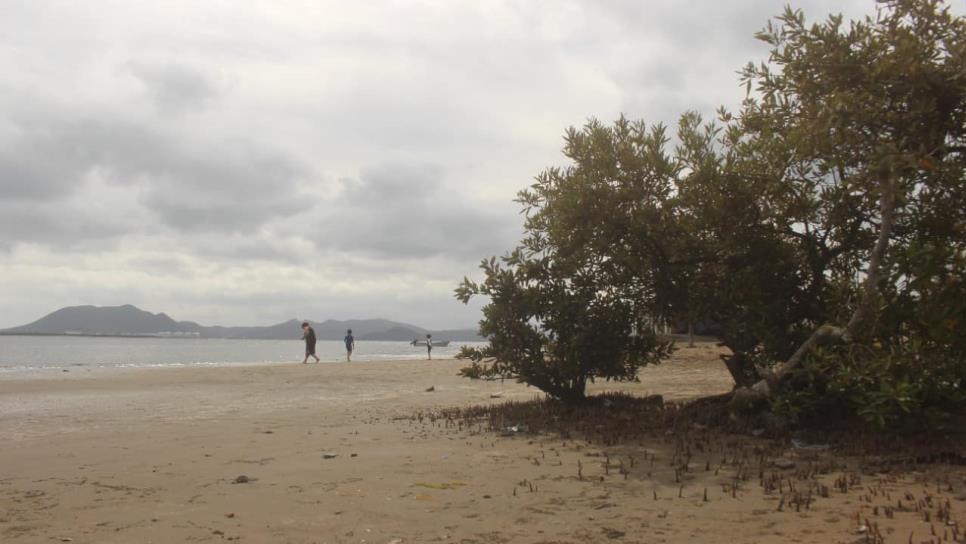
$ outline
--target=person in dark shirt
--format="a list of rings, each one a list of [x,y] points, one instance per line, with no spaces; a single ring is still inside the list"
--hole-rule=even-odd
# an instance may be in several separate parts
[[[432,342],[432,338],[431,334],[427,334],[426,337],[427,352],[428,356],[428,360],[432,360],[432,349],[433,347]]]
[[[303,365],[307,363],[309,356],[313,357],[318,364],[320,360],[316,355],[316,337],[315,332],[308,322],[303,322],[302,326],[303,332],[303,338],[305,342],[305,357],[303,361]]]
[[[354,338],[352,334],[352,329],[348,329],[346,337],[345,335],[344,341],[347,353],[347,362],[351,362],[351,356],[354,350]]]

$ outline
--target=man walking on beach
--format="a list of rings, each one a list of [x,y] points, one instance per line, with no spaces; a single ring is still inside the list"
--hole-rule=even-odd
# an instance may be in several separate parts
[[[354,338],[352,334],[352,330],[348,328],[344,341],[347,353],[347,362],[351,362],[351,356],[354,350]]]
[[[432,360],[432,339],[431,334],[427,334],[426,337],[426,341],[428,357],[428,360]]]
[[[303,338],[305,342],[305,357],[303,361],[303,365],[307,363],[309,356],[313,357],[318,364],[320,360],[316,355],[316,337],[315,332],[308,322],[302,322]]]

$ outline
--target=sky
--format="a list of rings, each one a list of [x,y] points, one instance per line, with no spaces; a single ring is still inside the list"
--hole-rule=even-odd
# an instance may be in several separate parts
[[[719,104],[734,108],[743,96],[736,71],[750,60],[766,60],[768,47],[751,36],[785,5],[772,0],[402,1],[270,1],[0,0],[0,328],[26,323],[62,306],[128,304],[209,325],[258,325],[296,319],[391,318],[433,328],[472,327],[478,321],[481,300],[464,307],[452,295],[462,276],[479,277],[479,260],[511,249],[520,237],[522,221],[514,196],[546,167],[566,164],[560,152],[564,130],[593,118],[610,121],[621,115],[671,124],[689,108],[710,115]],[[834,12],[854,17],[874,11],[873,0],[802,0],[792,3],[814,21]]]

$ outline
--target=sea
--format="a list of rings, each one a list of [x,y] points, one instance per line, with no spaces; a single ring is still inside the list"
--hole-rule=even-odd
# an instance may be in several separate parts
[[[219,366],[261,364],[279,364],[301,362],[304,356],[304,343],[300,340],[211,339],[197,338],[117,337],[85,336],[0,336],[0,374],[60,369],[153,367],[206,365]],[[393,360],[421,359],[426,357],[426,347],[414,347],[408,342],[378,341],[357,341],[352,360],[360,363]],[[318,341],[316,355],[325,363],[345,362],[345,347],[342,341]],[[478,342],[452,342],[447,346],[433,346],[433,359],[454,358],[463,345],[480,346]]]

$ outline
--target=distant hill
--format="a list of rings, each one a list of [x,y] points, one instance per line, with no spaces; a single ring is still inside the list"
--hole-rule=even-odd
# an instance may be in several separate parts
[[[432,334],[434,339],[440,340],[463,341],[482,341],[483,339],[472,329],[442,330],[444,331],[430,331],[416,327],[406,326],[397,326],[388,330],[366,334],[362,336],[357,336],[358,340],[379,341],[410,341],[414,339],[424,339],[427,333]]]
[[[426,331],[419,327],[382,319],[371,319],[367,320],[333,320],[319,321],[307,320],[316,332],[317,338],[321,340],[342,340],[349,329],[353,329],[353,335],[358,339],[369,339],[368,335],[377,335],[385,331],[401,329]],[[300,337],[302,320],[292,319],[285,322],[269,326],[251,327],[205,327],[201,336],[223,338],[276,339],[289,339],[293,337]],[[411,335],[405,339],[412,339]]]
[[[415,330],[411,328],[403,326],[398,326],[384,331],[374,332],[358,336],[356,337],[360,340],[379,341],[410,341],[416,338],[421,338],[425,337],[426,332],[422,330]]]
[[[298,339],[301,334],[300,327],[302,320],[292,319],[285,322],[267,326],[242,327],[204,326],[188,321],[176,321],[164,313],[151,313],[129,305],[111,307],[81,306],[63,308],[28,324],[0,331],[0,334],[67,334],[128,336],[147,335],[189,335],[210,338],[260,339]],[[417,336],[421,338],[428,333],[441,340],[464,341],[477,341],[482,340],[474,330],[431,331],[414,325],[383,319],[365,319],[361,320],[337,320],[315,321],[309,320],[320,340],[342,340],[347,329],[352,329],[356,340],[408,341]]]
[[[326,338],[343,339],[348,329],[352,329],[354,337],[358,339],[365,339],[376,340],[372,336],[395,330],[406,329],[420,331],[426,330],[417,326],[381,319],[370,319],[368,320],[351,320],[343,321],[329,320],[313,325],[319,338]],[[403,339],[411,340],[411,336]]]
[[[163,313],[155,314],[141,310],[131,305],[112,307],[79,306],[62,308],[30,324],[0,331],[7,334],[25,333],[38,334],[63,334],[68,333],[114,335],[140,335],[167,332],[199,333],[204,328],[193,322],[178,322]]]

